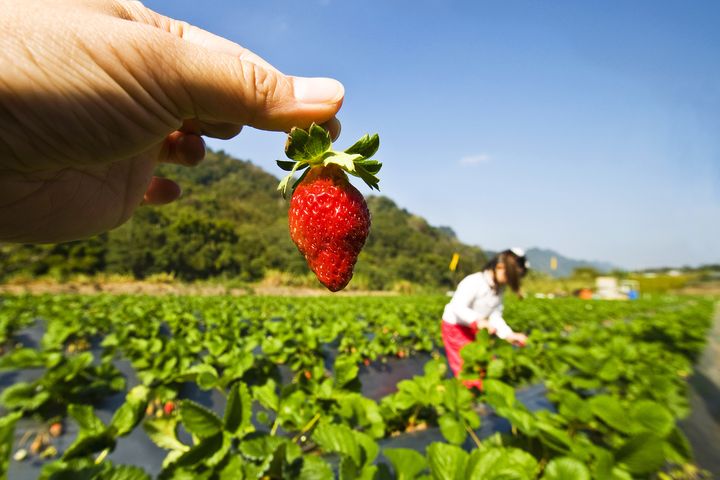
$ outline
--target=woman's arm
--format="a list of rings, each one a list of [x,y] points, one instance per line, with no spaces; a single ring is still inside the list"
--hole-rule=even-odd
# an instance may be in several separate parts
[[[510,326],[506,323],[503,317],[503,305],[501,304],[489,315],[489,324],[491,328],[495,329],[495,333],[498,337],[516,345],[523,346],[527,343],[527,337],[525,334],[513,331]]]
[[[491,327],[495,329],[495,333],[498,337],[502,339],[506,339],[515,332],[513,331],[505,321],[503,317],[503,305],[501,304],[493,310],[489,316],[488,320]]]

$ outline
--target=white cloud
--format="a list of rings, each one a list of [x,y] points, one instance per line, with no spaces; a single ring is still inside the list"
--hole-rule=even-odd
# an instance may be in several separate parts
[[[465,156],[460,159],[460,165],[474,165],[488,163],[491,159],[490,155],[484,153],[472,155]]]

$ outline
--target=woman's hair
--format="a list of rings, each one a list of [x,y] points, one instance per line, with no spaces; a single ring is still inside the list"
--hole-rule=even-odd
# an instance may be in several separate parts
[[[506,250],[499,253],[489,260],[483,269],[492,271],[496,286],[495,288],[498,289],[495,271],[498,264],[503,264],[505,268],[505,273],[508,285],[513,292],[519,293],[521,280],[527,273],[527,262],[526,257],[518,255],[510,250]]]

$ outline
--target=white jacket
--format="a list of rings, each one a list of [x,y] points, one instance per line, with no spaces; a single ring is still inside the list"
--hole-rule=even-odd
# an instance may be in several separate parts
[[[497,293],[493,287],[494,283],[492,271],[482,271],[467,276],[459,283],[451,301],[445,307],[442,319],[448,323],[469,326],[480,320],[487,319],[499,338],[504,339],[514,332],[503,319],[502,289]]]

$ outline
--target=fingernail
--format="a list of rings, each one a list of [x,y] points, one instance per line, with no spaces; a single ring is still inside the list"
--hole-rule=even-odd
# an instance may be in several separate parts
[[[342,127],[340,122],[335,116],[322,125],[325,129],[329,131],[332,141],[337,140],[341,132]]]
[[[336,103],[342,99],[344,95],[344,88],[342,84],[336,80],[328,78],[313,78],[295,77],[293,81],[295,99],[303,103]]]

